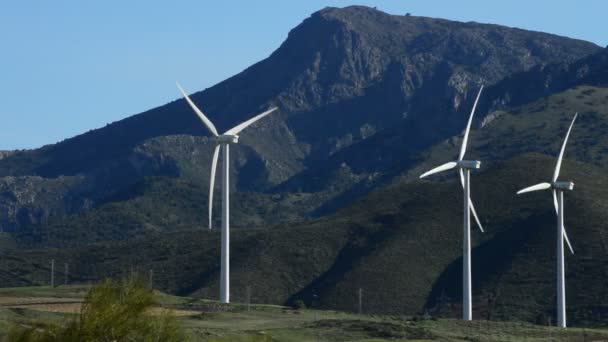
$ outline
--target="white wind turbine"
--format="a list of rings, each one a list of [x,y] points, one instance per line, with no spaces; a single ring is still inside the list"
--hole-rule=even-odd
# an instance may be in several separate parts
[[[472,320],[472,310],[471,269],[471,255],[470,232],[470,213],[472,213],[477,224],[482,233],[484,231],[480,222],[473,204],[470,197],[470,169],[479,169],[481,161],[475,161],[463,160],[466,150],[470,128],[479,98],[483,89],[483,84],[478,93],[466,127],[459,155],[457,161],[452,161],[444,164],[424,173],[419,177],[422,178],[440,172],[452,169],[457,167],[459,173],[461,184],[464,190],[464,195],[463,246],[463,320]]]
[[[179,84],[176,85],[188,103],[211,133],[216,138],[216,144],[212,159],[209,193],[209,229],[212,229],[212,210],[215,175],[220,147],[223,148],[222,175],[222,211],[221,220],[222,224],[221,237],[221,264],[220,287],[220,301],[224,303],[229,303],[229,145],[238,143],[238,133],[255,122],[276,110],[276,106],[228,130],[220,136],[215,126],[191,100]]]
[[[572,254],[574,254],[572,247],[565,230],[563,217],[564,215],[563,196],[564,190],[573,190],[574,183],[570,181],[558,181],[563,156],[568,139],[572,128],[577,117],[577,112],[573,118],[568,130],[561,148],[551,182],[545,182],[528,187],[517,192],[518,195],[524,193],[541,190],[552,189],[553,201],[557,216],[557,326],[566,328],[566,309],[565,286],[564,261],[564,247],[563,242],[565,240]]]

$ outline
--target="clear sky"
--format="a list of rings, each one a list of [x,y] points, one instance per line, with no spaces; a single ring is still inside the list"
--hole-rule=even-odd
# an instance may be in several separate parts
[[[124,0],[87,1],[79,0],[21,0],[0,2],[0,150],[32,148],[55,142],[166,103],[179,97],[174,81],[178,81],[190,92],[201,90],[221,81],[269,55],[286,38],[289,31],[312,13],[326,6],[342,7],[354,4],[374,6],[388,13],[440,17],[454,20],[493,23],[553,33],[587,40],[602,46],[608,45],[607,27],[608,0],[502,0],[398,0],[384,1],[260,0],[222,1],[192,0],[188,1]]]

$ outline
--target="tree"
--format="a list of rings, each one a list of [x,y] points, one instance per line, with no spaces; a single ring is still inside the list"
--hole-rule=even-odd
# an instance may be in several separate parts
[[[78,319],[66,323],[62,325],[49,325],[42,328],[38,327],[23,328],[17,327],[10,332],[9,340],[17,342],[38,342],[117,341],[176,342],[185,340],[185,336],[175,317],[170,312],[165,311],[158,315],[152,315],[149,311],[154,304],[154,292],[146,286],[145,279],[138,277],[132,277],[121,281],[105,280],[91,288],[86,296]]]

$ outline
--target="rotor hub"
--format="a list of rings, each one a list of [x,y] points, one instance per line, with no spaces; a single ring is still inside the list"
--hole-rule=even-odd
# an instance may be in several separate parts
[[[223,144],[234,144],[238,143],[239,136],[237,135],[220,135],[216,137],[217,141],[217,142]]]
[[[573,190],[574,184],[573,182],[569,181],[557,181],[552,183],[552,188],[558,190],[569,190],[569,191]]]
[[[458,161],[457,162],[457,166],[462,169],[479,169],[480,167],[481,162],[480,161],[464,160],[460,160]]]

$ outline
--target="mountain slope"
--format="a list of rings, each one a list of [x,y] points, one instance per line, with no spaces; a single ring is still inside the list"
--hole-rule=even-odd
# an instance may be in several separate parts
[[[556,93],[564,91],[575,86],[584,85],[603,87],[608,86],[608,47],[572,63],[561,63],[535,67],[528,71],[511,75],[498,83],[487,92],[480,104],[481,112],[489,112],[507,107],[516,107]]]
[[[460,184],[453,182],[425,182],[405,182],[371,193],[367,198],[333,216],[302,226],[234,231],[232,245],[232,293],[235,301],[244,300],[247,287],[251,287],[254,302],[283,303],[302,298],[310,305],[345,310],[357,310],[356,294],[359,288],[363,288],[365,312],[411,314],[434,308],[442,294],[447,295],[449,308],[443,315],[458,316],[460,299],[461,211]],[[536,153],[517,157],[473,177],[473,193],[486,224],[486,233],[473,232],[473,267],[475,316],[534,321],[540,316],[552,317],[554,304],[554,274],[555,216],[548,192],[516,197],[516,189],[550,176],[554,159]],[[69,261],[73,281],[84,281],[91,278],[128,274],[132,269],[144,272],[154,268],[156,286],[182,294],[193,293],[206,297],[216,297],[219,277],[219,231],[197,230],[158,235],[150,234],[124,242],[104,243],[74,248],[18,250],[9,253],[3,260],[20,260],[21,279],[40,282],[48,272],[47,260],[54,258],[59,262]],[[576,251],[575,255],[567,257],[567,279],[569,314],[573,324],[601,325],[607,308],[607,287],[608,238],[603,228],[607,213],[602,189],[608,181],[602,170],[590,165],[565,161],[562,178],[576,181],[575,191],[566,195],[566,226]]]
[[[538,152],[557,156],[565,132],[575,110],[580,112],[567,153],[568,158],[603,167],[608,167],[608,123],[608,88],[582,86],[506,111],[498,111],[489,114],[481,127],[472,131],[467,157],[483,160],[482,168],[486,169],[523,153]],[[66,216],[56,215],[49,222],[23,228],[18,235],[20,241],[39,246],[65,246],[107,240],[119,240],[153,231],[166,231],[185,230],[206,226],[207,193],[202,178],[193,183],[186,178],[157,177],[147,179],[107,199],[105,203],[85,213]],[[285,223],[305,221],[309,213],[322,210],[329,196],[324,192],[270,193],[242,192],[234,193],[232,209],[234,228],[269,226]],[[421,152],[418,157],[424,161],[408,169],[396,180],[409,181],[414,180],[426,170],[454,158],[461,143],[460,137],[454,137]],[[360,180],[350,178],[351,169],[341,166],[336,174],[326,180],[335,191],[347,188]],[[215,226],[219,225],[220,198],[216,198]]]
[[[480,127],[472,131],[467,156],[471,158],[477,158],[483,161],[482,168],[523,153],[532,152],[539,152],[554,156],[558,154],[566,131],[575,112],[580,114],[573,129],[567,152],[569,158],[601,167],[608,167],[608,141],[606,137],[608,133],[608,87],[578,86],[518,107],[491,112],[481,121]],[[461,142],[461,137],[454,137],[421,152],[420,159],[425,160],[411,169],[405,174],[406,178],[413,179],[430,167],[454,157]]]
[[[425,140],[426,132],[412,122],[407,121],[402,124],[380,132],[366,140],[350,146],[333,155],[320,167],[308,170],[292,178],[280,186],[281,190],[295,190],[318,191],[337,181],[345,174],[356,181],[316,211],[320,214],[332,212],[380,185],[390,182],[397,176],[405,172],[412,172],[412,168],[428,159]],[[475,118],[473,127],[482,127],[490,123],[504,113],[530,103],[537,103],[535,108],[529,108],[534,112],[542,111],[547,104],[542,99],[575,87],[589,85],[598,88],[599,93],[593,96],[593,88],[586,93],[572,95],[578,98],[570,100],[559,97],[560,103],[552,103],[553,109],[534,120],[538,125],[544,127],[546,119],[548,125],[552,125],[551,115],[557,113],[563,101],[567,101],[566,106],[571,110],[570,115],[577,111],[582,112],[600,112],[606,109],[601,88],[608,86],[608,75],[604,74],[608,68],[608,48],[570,64],[558,63],[515,74],[485,88]],[[525,117],[517,128],[526,132],[521,134],[521,138],[530,137],[535,133],[529,132]],[[463,107],[457,114],[467,118],[472,104]],[[495,149],[486,155],[489,157],[501,156],[501,148],[494,144]],[[451,138],[443,141],[452,148],[459,142]],[[602,128],[602,120],[597,116],[591,120]],[[504,148],[512,153],[516,144]],[[435,127],[444,127],[446,123],[438,122]],[[418,167],[413,172],[419,174],[422,170]],[[501,124],[500,120],[496,127],[509,127]],[[592,149],[603,148],[601,143]],[[559,143],[551,140],[551,146]],[[424,166],[433,166],[427,162]],[[454,130],[453,135],[459,132]]]

